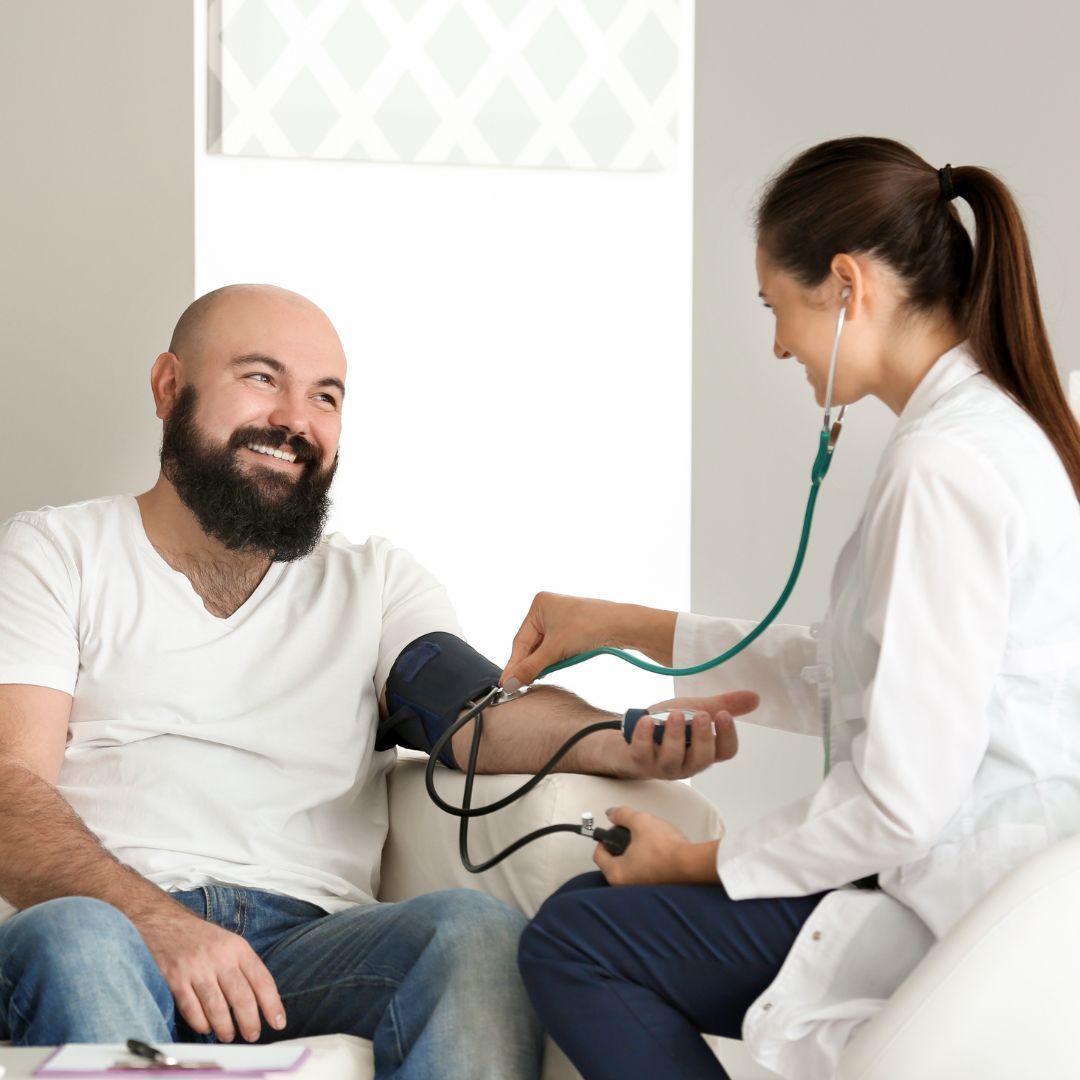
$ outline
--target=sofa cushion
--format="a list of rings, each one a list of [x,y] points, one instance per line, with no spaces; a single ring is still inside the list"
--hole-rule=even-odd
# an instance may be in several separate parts
[[[458,852],[458,819],[439,810],[428,798],[424,783],[425,759],[401,757],[389,777],[390,829],[382,860],[380,899],[395,900],[451,887],[464,887],[488,892],[531,917],[550,894],[572,877],[595,868],[592,860],[595,844],[570,833],[542,837],[482,874],[471,874],[462,867]],[[593,812],[597,826],[606,825],[605,809],[619,804],[649,811],[674,823],[694,841],[722,836],[722,822],[714,805],[687,784],[653,780],[631,781],[569,773],[556,773],[546,778],[523,799],[491,815],[472,820],[469,830],[469,852],[473,863],[484,861],[524,834],[550,824],[579,822],[583,811]],[[521,775],[477,776],[472,804],[483,805],[506,795],[529,779]],[[438,792],[446,801],[460,806],[464,781],[463,774],[439,768],[435,779]]]

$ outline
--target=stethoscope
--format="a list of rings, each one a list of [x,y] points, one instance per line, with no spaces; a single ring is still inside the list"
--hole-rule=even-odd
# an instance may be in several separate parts
[[[620,825],[609,829],[596,827],[591,813],[582,814],[582,822],[550,825],[523,836],[490,859],[475,865],[468,854],[468,823],[471,818],[493,813],[521,798],[540,783],[573,746],[596,731],[619,729],[629,743],[636,721],[647,714],[647,710],[629,710],[623,718],[596,723],[581,729],[565,742],[542,769],[515,791],[483,807],[472,807],[471,801],[485,709],[497,707],[528,691],[527,687],[509,694],[497,685],[470,705],[455,722],[444,731],[431,750],[424,778],[429,796],[440,809],[459,818],[459,852],[464,868],[477,874],[491,868],[527,844],[543,836],[568,831],[603,844],[612,854],[622,854],[631,840],[629,831]],[[840,406],[835,423],[832,419],[832,401],[839,346],[851,290],[845,286],[841,294],[827,380],[822,426],[811,474],[811,486],[794,565],[782,593],[767,615],[733,647],[713,659],[691,667],[677,668],[655,664],[625,650],[604,646],[565,659],[543,669],[538,680],[601,655],[612,655],[643,670],[670,677],[684,677],[699,674],[726,663],[753,643],[777,618],[798,581],[806,554],[819,488],[829,470],[847,406]],[[442,800],[435,787],[434,775],[439,756],[456,733],[471,721],[475,723],[460,808]],[[662,738],[662,727],[658,725],[653,737]]]

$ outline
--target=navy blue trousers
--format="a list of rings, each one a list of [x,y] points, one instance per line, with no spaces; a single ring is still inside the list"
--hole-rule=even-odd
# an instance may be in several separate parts
[[[522,936],[518,963],[541,1022],[587,1080],[646,1078],[727,1078],[727,1074],[701,1037],[701,1032],[739,1039],[746,1010],[774,979],[799,931],[824,894],[795,898],[732,901],[720,885],[608,886],[599,871],[572,879],[545,902]]]

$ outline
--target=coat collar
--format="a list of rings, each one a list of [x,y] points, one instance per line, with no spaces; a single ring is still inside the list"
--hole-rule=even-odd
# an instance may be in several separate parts
[[[898,426],[906,426],[922,417],[949,391],[968,378],[982,372],[967,343],[963,342],[940,356],[920,382],[898,417]]]

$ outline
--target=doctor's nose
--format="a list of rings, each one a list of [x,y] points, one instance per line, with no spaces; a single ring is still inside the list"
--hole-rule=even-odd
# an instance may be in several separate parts
[[[777,359],[788,359],[794,355],[784,348],[779,342],[780,341],[774,339],[774,354]]]

